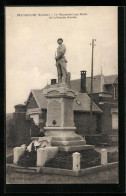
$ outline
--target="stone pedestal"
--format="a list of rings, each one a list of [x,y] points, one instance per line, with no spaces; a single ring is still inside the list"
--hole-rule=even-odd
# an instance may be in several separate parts
[[[48,89],[45,89],[43,92],[47,99],[47,114],[46,127],[44,127],[45,131],[45,136],[51,137],[52,139],[51,145],[54,146],[58,146],[59,150],[62,151],[68,151],[85,150],[85,144],[87,149],[87,146],[84,138],[75,133],[76,128],[74,124],[73,102],[73,101],[76,96],[76,95],[75,91],[65,86],[60,86],[58,87],[53,85],[53,87]],[[93,146],[89,146],[89,148],[93,148]]]

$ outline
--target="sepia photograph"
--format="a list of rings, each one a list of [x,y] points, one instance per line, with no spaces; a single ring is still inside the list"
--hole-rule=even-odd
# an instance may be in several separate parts
[[[5,6],[5,58],[6,80],[6,184],[119,184],[119,159],[118,155],[119,151],[118,118],[118,6],[28,6]]]

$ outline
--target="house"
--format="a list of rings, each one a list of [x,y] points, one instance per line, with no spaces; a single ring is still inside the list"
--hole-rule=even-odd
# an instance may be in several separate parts
[[[32,118],[27,119],[26,116],[26,105],[20,104],[16,105],[15,106],[15,111],[12,116],[12,119],[6,130],[8,134],[7,137],[7,146],[10,147],[14,147],[19,146],[25,143],[26,145],[31,140],[31,136],[34,136],[39,135],[39,131],[40,131],[38,126],[36,125],[35,124]]]
[[[90,89],[91,83],[91,79],[90,77],[86,77],[86,71],[81,71],[81,78],[76,80],[71,80],[70,83],[70,88],[76,91],[77,92],[77,96],[74,100],[74,105],[73,109],[74,115],[74,119],[75,125],[77,129],[76,132],[81,135],[86,135],[90,133],[90,132],[94,134],[107,134],[111,140],[116,141],[118,140],[118,79],[117,75],[105,76],[103,74],[97,75],[93,77],[93,94],[92,111],[92,115],[90,118],[90,105],[91,101],[90,96],[91,92]],[[43,89],[35,89],[30,91],[30,93],[28,98],[26,102],[26,114],[27,118],[33,118],[34,121],[36,125],[40,128],[40,132],[43,132],[45,127],[46,119],[47,105],[47,101],[44,95],[43,94]],[[44,89],[50,87],[55,84],[54,79],[53,79],[51,83],[51,85],[47,85]]]
[[[102,111],[101,115],[99,115],[100,126],[98,127],[99,131],[99,133],[106,134],[109,136],[110,140],[114,141],[118,141],[118,76],[116,75],[105,76],[101,73],[100,75],[97,75],[93,77],[93,100],[94,102]],[[75,90],[80,92],[81,90],[82,82],[84,82],[80,79],[76,80],[71,81],[71,88]],[[91,83],[91,79],[90,77],[86,77],[85,83],[86,88],[85,89],[88,95],[90,96],[91,92],[90,89]]]

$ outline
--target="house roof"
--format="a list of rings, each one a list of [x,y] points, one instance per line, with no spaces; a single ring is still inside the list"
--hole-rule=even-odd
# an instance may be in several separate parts
[[[76,111],[83,111],[87,112],[85,111],[89,112],[90,110],[90,97],[85,93],[78,93],[76,98],[74,99],[74,103],[73,110]],[[34,89],[33,91],[32,89],[32,92],[37,103],[38,103],[39,107],[43,109],[47,109],[47,100],[43,93],[43,90],[38,90]],[[102,111],[93,101],[92,107],[92,111],[97,112],[102,112]],[[77,102],[77,99],[80,103],[81,104],[77,104],[76,100]]]
[[[86,85],[87,93],[80,93],[81,81],[80,79],[72,80],[70,82],[70,88],[76,91],[77,92],[77,96],[74,100],[74,111],[90,111],[90,98],[87,94],[89,93],[90,95],[90,89],[91,79],[90,77],[86,77]],[[106,76],[102,75],[97,75],[93,77],[93,93],[100,93],[101,91],[101,80],[103,83],[103,85],[116,83],[118,82],[117,75]],[[47,108],[47,100],[43,93],[43,89],[51,87],[48,85],[44,87],[46,88],[40,89],[35,89],[31,90],[37,103],[40,108],[45,109]],[[102,111],[93,101],[92,106],[92,110],[95,112],[102,112]],[[79,105],[76,101],[78,100],[80,103]]]
[[[104,76],[105,84],[113,84],[117,79],[117,75],[112,75],[108,76]]]
[[[101,92],[101,84],[100,86],[101,82],[101,76],[99,75],[95,76],[93,78],[93,93],[96,93]],[[70,83],[71,89],[75,89],[73,90],[80,92],[81,90],[81,79],[76,79],[78,80],[71,80]],[[90,77],[86,77],[86,87],[87,93],[90,93],[91,89],[91,78]]]
[[[103,76],[105,75],[97,75],[93,77],[93,93],[100,93],[101,91],[101,82],[104,81],[103,84],[104,85],[108,84],[112,84],[116,82],[115,81],[117,82],[117,75]],[[80,86],[81,88],[81,79],[77,79],[75,80],[71,80],[70,83],[71,89],[75,90],[75,91],[79,92],[81,91]],[[86,84],[87,94],[90,94],[91,82],[91,77],[86,77]]]
[[[88,93],[78,93],[76,98],[74,100],[74,106],[73,107],[74,111],[88,111],[89,112],[90,111],[90,107],[91,99],[87,94]],[[92,103],[92,111],[97,112],[102,112],[102,111],[93,101]],[[77,102],[78,100],[80,103],[79,105]]]
[[[43,93],[43,90],[39,89],[41,90],[36,89],[32,89],[32,92],[37,103],[40,108],[46,109],[47,107],[47,102],[46,98]]]

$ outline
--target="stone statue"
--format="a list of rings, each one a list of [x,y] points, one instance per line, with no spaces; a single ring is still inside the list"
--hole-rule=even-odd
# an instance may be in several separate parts
[[[58,77],[58,83],[66,83],[67,81],[67,70],[66,65],[67,61],[64,55],[65,55],[66,49],[65,45],[63,44],[61,43],[63,43],[63,39],[61,38],[60,37],[57,41],[59,45],[57,49],[57,55],[55,56],[57,69]]]

